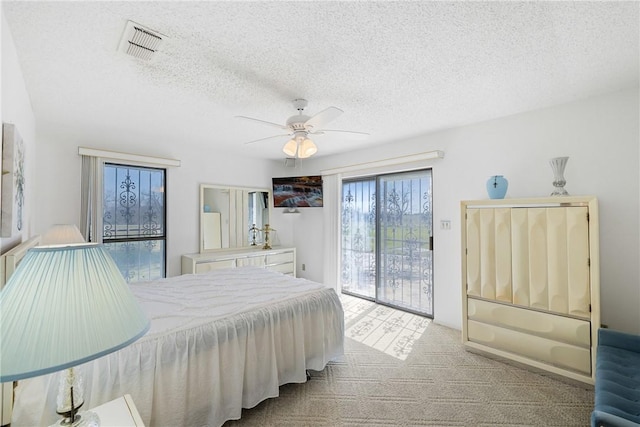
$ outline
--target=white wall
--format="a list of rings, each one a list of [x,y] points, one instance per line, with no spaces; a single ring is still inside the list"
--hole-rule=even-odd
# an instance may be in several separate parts
[[[280,169],[279,175],[296,175],[315,174],[324,169],[433,150],[445,150],[445,159],[424,162],[433,168],[434,190],[434,225],[435,321],[457,328],[461,326],[460,224],[459,201],[469,199],[486,199],[485,181],[492,175],[501,174],[509,180],[508,198],[547,196],[552,190],[553,177],[548,161],[551,157],[570,156],[565,173],[567,191],[573,195],[595,195],[599,198],[600,231],[602,322],[613,328],[640,333],[639,222],[639,196],[640,186],[639,163],[639,120],[638,91],[634,89],[578,102],[431,134],[410,140],[341,155],[314,159],[304,162],[301,169]],[[308,271],[299,274],[314,280],[322,280],[322,209],[310,209],[303,212],[293,225],[299,264],[305,263]],[[452,220],[452,230],[444,231],[439,228],[440,220]]]
[[[31,214],[34,197],[33,189],[35,185],[35,163],[34,165],[36,143],[35,120],[30,101],[20,67],[18,62],[14,44],[9,28],[0,7],[1,21],[1,44],[2,48],[1,87],[2,97],[0,115],[3,123],[13,123],[24,141],[25,153],[25,187],[24,226],[22,234],[17,234],[9,238],[0,239],[0,252],[4,252],[27,238],[32,234]]]

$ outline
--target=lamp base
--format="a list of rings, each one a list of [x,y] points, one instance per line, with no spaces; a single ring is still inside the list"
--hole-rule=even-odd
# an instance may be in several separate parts
[[[58,422],[48,427],[100,427],[100,419],[97,413],[90,411],[86,411],[84,412],[79,412],[72,421],[67,418],[59,420]]]

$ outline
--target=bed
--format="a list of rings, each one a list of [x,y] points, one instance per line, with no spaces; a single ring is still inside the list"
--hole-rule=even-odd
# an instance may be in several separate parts
[[[146,426],[221,426],[226,420],[239,419],[243,408],[252,408],[265,399],[278,396],[280,384],[306,382],[306,370],[322,370],[329,361],[343,354],[344,318],[341,304],[335,291],[321,284],[256,267],[215,270],[201,275],[186,275],[145,283],[131,284],[132,291],[151,320],[151,327],[148,333],[128,347],[78,367],[84,375],[85,401],[83,409],[90,408],[126,394],[131,395]],[[12,426],[50,425],[59,419],[55,412],[58,383],[58,374],[52,374],[21,381],[16,386]]]

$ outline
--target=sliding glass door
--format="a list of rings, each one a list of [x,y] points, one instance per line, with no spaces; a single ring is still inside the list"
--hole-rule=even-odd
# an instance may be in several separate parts
[[[343,181],[342,208],[342,286],[343,292],[428,316],[433,316],[433,261],[432,238],[432,182],[431,169],[401,173],[382,175],[360,179]]]
[[[343,292],[370,299],[376,299],[376,205],[375,201],[376,187],[376,181],[374,177],[360,180],[343,181],[342,208],[342,241],[341,272],[342,288]]]
[[[382,176],[378,177],[379,199],[377,235],[379,265],[377,287],[377,301],[433,316],[432,303],[432,216],[431,175],[430,170]]]

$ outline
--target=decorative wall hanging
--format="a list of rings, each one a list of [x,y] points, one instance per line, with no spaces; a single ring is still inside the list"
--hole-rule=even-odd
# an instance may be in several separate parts
[[[497,175],[490,177],[486,184],[488,194],[491,199],[502,199],[505,197],[508,186],[508,180],[501,175]]]
[[[274,208],[287,208],[291,209],[309,207],[323,207],[323,185],[322,176],[317,175],[313,176],[287,177],[272,177],[273,188]]]
[[[554,179],[553,184],[555,188],[551,195],[552,196],[568,196],[569,194],[564,188],[566,181],[563,175],[565,167],[568,161],[569,157],[558,157],[550,159],[550,164],[554,175]]]
[[[23,141],[14,124],[3,123],[2,154],[1,210],[1,226],[0,237],[10,237],[22,231],[23,226],[25,179],[25,149]]]

